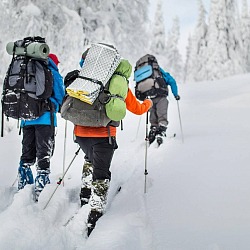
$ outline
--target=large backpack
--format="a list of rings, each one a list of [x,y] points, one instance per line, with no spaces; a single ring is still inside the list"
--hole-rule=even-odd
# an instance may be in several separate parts
[[[40,37],[29,37],[7,44],[7,52],[13,55],[12,60],[10,64],[3,84],[2,103],[2,119],[4,114],[7,117],[18,119],[32,120],[38,118],[46,111],[51,109],[49,98],[52,94],[53,84],[53,77],[51,72],[48,67],[48,62],[47,58],[49,53],[49,48],[45,41],[45,39]]]
[[[123,59],[121,61],[114,52],[113,56],[117,57],[114,61],[113,69],[109,72],[109,76],[102,78],[108,80],[104,83],[96,78],[102,79],[101,74],[95,74],[94,68],[95,64],[100,69],[105,66],[102,65],[107,65],[111,55],[112,54],[110,50],[114,50],[114,47],[104,47],[101,53],[104,53],[100,62],[95,56],[95,51],[96,47],[92,50],[92,46],[88,52],[81,72],[74,71],[69,73],[65,78],[68,82],[72,83],[66,88],[70,90],[63,103],[61,110],[61,114],[62,118],[69,120],[76,125],[96,127],[105,127],[109,125],[114,126],[119,126],[119,121],[125,117],[126,109],[125,99],[128,91],[128,83],[127,79],[131,76],[132,67],[128,61]],[[97,96],[92,104],[91,102],[92,95],[81,96],[78,99],[76,94],[70,95],[76,81],[79,81],[85,84],[87,79],[88,90],[97,85],[100,86]],[[88,69],[92,69],[94,73],[92,79],[88,74]],[[108,57],[105,62],[105,55]],[[82,93],[86,93],[82,89]],[[92,61],[88,60],[89,57]]]
[[[147,98],[147,97],[152,98],[159,96],[167,96],[168,92],[168,88],[166,83],[163,77],[158,63],[155,57],[152,55],[147,54],[139,59],[136,63],[134,74],[134,79],[136,83],[135,90],[135,94],[138,99],[142,101]]]

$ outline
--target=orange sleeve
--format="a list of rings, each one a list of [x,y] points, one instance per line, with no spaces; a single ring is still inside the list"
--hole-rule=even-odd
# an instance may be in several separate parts
[[[136,99],[136,98],[133,94],[131,90],[129,88],[128,93],[126,99],[125,98],[126,107],[129,111],[137,115],[140,115],[148,111],[151,107],[151,105],[152,101],[147,99],[142,102],[142,103]]]

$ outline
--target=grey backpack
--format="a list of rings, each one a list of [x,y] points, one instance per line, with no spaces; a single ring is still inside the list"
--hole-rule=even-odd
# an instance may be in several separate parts
[[[167,85],[163,77],[158,63],[156,59],[153,55],[146,54],[146,55],[140,58],[136,63],[134,74],[134,79],[136,83],[135,90],[135,94],[138,99],[142,101],[148,97],[153,98],[159,96],[165,96],[168,94],[168,90]]]

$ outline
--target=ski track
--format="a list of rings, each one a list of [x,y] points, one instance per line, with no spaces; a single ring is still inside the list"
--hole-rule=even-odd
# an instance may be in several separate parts
[[[45,210],[44,207],[56,186],[55,184],[51,185],[47,185],[39,198],[39,202],[35,203],[33,200],[33,193],[34,185],[28,185],[22,190],[16,193],[14,188],[2,188],[1,199],[6,199],[7,208],[1,208],[0,218],[1,224],[6,226],[0,232],[0,249],[34,249],[33,246],[37,249],[48,249],[48,240],[51,241],[51,250],[56,248],[54,246],[56,241],[57,249],[75,249],[76,246],[74,242],[76,238],[84,244],[84,239],[79,229],[82,220],[80,218],[77,222],[78,227],[72,227],[72,225],[68,228],[64,227],[65,219],[74,213],[79,207],[77,196],[79,195],[79,190],[75,188],[63,189],[59,187]],[[41,241],[38,243],[36,236],[41,234]],[[61,241],[61,235],[65,233],[65,241]],[[8,218],[12,218],[12,222],[8,222]],[[46,232],[44,232],[44,228],[47,228]],[[48,239],[46,241],[42,240],[44,238]],[[14,239],[24,239],[17,241]],[[25,231],[21,229],[25,227]]]
[[[14,180],[19,159],[18,153],[7,158],[9,148],[16,152],[20,151],[21,140],[16,131],[3,138],[3,145],[1,154],[2,164],[5,171],[0,189],[0,250],[75,250],[166,250],[189,250],[193,249],[222,250],[249,249],[249,201],[248,197],[249,189],[249,119],[248,113],[249,109],[249,76],[235,88],[235,81],[216,84],[216,88],[207,87],[210,83],[186,87],[181,109],[183,113],[185,141],[183,145],[179,125],[179,120],[171,118],[174,112],[176,118],[178,113],[170,106],[169,114],[171,123],[167,132],[170,136],[177,131],[176,138],[164,138],[164,143],[157,149],[153,143],[148,149],[147,166],[147,193],[144,195],[145,145],[145,124],[143,115],[138,133],[134,122],[124,122],[124,130],[121,137],[119,129],[117,138],[119,149],[115,152],[111,167],[112,177],[106,213],[100,219],[90,237],[86,239],[86,223],[89,207],[80,208],[79,194],[81,183],[81,173],[84,154],[77,157],[66,176],[64,186],[60,185],[47,208],[43,209],[57,185],[56,182],[61,174],[63,147],[63,122],[59,119],[60,126],[56,140],[57,146],[52,161],[51,184],[46,186],[36,204],[33,200],[33,185],[29,185],[19,192],[15,187],[10,187]],[[72,160],[77,147],[70,138],[67,144],[67,163]],[[221,100],[223,91],[230,88],[234,89],[234,96]],[[122,186],[121,191],[116,195],[118,186]],[[69,135],[72,135],[72,126],[69,126]],[[65,226],[73,214],[74,218]],[[132,119],[128,113],[128,121]]]
[[[15,187],[0,187],[0,201],[1,199],[0,208],[0,213],[7,209],[12,203],[14,198],[15,193],[17,192],[17,188]]]

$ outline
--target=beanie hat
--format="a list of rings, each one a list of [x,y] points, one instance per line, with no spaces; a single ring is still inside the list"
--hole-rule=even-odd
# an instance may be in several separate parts
[[[59,61],[57,56],[54,54],[49,54],[48,56],[51,60],[52,58],[52,60],[58,67],[58,63],[60,63],[60,61]]]

